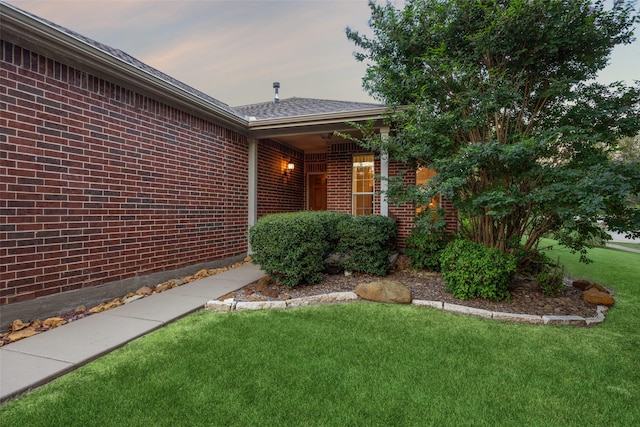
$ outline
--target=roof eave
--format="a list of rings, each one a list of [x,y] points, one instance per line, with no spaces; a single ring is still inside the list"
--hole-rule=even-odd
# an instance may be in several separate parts
[[[337,112],[278,118],[251,120],[248,123],[249,131],[255,131],[287,128],[290,127],[299,127],[312,126],[350,122],[361,122],[371,120],[381,120],[388,108],[384,107],[379,108],[342,112]]]
[[[62,33],[48,25],[25,15],[4,2],[0,2],[0,16],[3,32],[14,30],[19,34],[19,38],[38,45],[44,40],[55,44],[58,52],[79,62],[114,76],[123,75],[127,76],[127,80],[149,93],[155,94],[168,99],[206,117],[214,116],[219,120],[235,129],[245,131],[248,121],[174,85],[150,74],[112,55],[102,51],[70,35]]]

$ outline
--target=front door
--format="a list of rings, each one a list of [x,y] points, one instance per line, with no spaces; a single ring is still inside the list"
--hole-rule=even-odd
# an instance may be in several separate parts
[[[308,176],[308,184],[309,206],[309,210],[327,210],[327,174],[313,174]]]

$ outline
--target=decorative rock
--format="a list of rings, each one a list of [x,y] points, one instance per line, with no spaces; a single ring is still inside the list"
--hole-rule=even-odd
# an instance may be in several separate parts
[[[192,276],[192,280],[196,280],[210,276],[209,275],[209,273],[207,269],[202,269],[197,272]]]
[[[223,301],[218,300],[214,300],[208,301],[205,305],[205,309],[214,311],[219,312],[228,312],[232,310],[235,304],[233,300],[229,300]]]
[[[410,290],[400,282],[384,280],[376,282],[366,283],[357,285],[355,292],[359,297],[367,300],[386,303],[411,304],[412,298]]]
[[[542,324],[543,322],[542,317],[537,315],[523,314],[515,313],[497,312],[493,312],[492,319],[500,320],[516,322],[532,324]]]
[[[599,311],[595,317],[590,317],[585,319],[587,326],[595,325],[599,324],[603,322],[605,318],[604,314],[600,312]]]
[[[138,295],[142,295],[147,296],[152,294],[153,292],[153,291],[150,287],[146,286],[144,286],[137,290],[136,293]]]
[[[113,300],[105,303],[100,304],[97,306],[90,309],[89,312],[93,314],[108,310],[119,306],[123,303],[117,298]]]
[[[598,284],[593,283],[593,284],[586,286],[588,287],[584,290],[586,291],[591,289],[595,289],[601,292],[610,293],[606,288]]]
[[[33,336],[39,333],[39,332],[35,330],[35,327],[31,326],[9,334],[6,338],[9,342],[13,342],[26,338]]]
[[[586,323],[584,317],[570,315],[572,316],[543,315],[542,318],[544,325],[569,325],[584,326]]]
[[[66,323],[66,320],[60,317],[52,317],[44,320],[43,323],[44,326],[50,328],[55,328],[60,326]]]
[[[303,307],[307,306],[323,304],[328,304],[352,301],[358,300],[358,296],[352,292],[335,292],[329,294],[309,296],[293,299],[287,301],[287,308]]]
[[[21,319],[17,319],[12,322],[10,330],[13,332],[16,332],[26,328],[31,324],[29,323],[25,323],[20,320]]]
[[[177,287],[179,284],[172,280],[171,280],[158,285],[155,288],[156,292],[163,292],[163,291]]]
[[[443,302],[439,301],[419,300],[413,300],[411,305],[420,306],[425,306],[438,309],[443,309]]]
[[[607,291],[603,292],[595,287],[593,287],[588,289],[583,292],[582,296],[584,300],[590,303],[609,306],[614,305],[615,301],[611,295]]]
[[[454,312],[459,313],[477,316],[487,318],[491,318],[493,313],[487,310],[470,307],[465,306],[456,304],[444,303],[443,308],[446,311]]]
[[[140,299],[144,298],[144,295],[136,294],[135,295],[125,298],[123,301],[124,304],[127,304]]]
[[[267,301],[245,302],[236,302],[236,310],[250,310],[273,309],[286,309],[286,301]]]
[[[579,289],[584,291],[584,290],[588,289],[586,288],[594,283],[587,280],[579,279],[578,280],[574,280],[572,283],[572,286]]]

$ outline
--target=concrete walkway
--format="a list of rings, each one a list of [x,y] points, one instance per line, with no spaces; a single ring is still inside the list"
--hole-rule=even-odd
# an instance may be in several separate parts
[[[7,400],[21,393],[46,383],[126,344],[131,341],[188,314],[203,308],[206,302],[238,289],[258,279],[264,275],[258,266],[251,264],[245,265],[162,292],[104,312],[98,313],[26,339],[0,347],[0,402]]]
[[[633,248],[615,244],[616,243],[606,243],[606,246],[610,248],[636,253],[640,253],[640,249]]]

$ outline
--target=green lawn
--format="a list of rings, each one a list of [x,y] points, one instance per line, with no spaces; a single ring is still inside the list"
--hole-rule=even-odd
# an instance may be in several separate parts
[[[1,425],[14,426],[196,426],[221,425],[254,426],[374,426],[475,425],[498,426],[637,426],[640,419],[640,254],[597,248],[591,255],[598,263],[582,266],[567,251],[553,250],[549,254],[565,263],[568,274],[594,279],[615,289],[618,300],[602,326],[586,328],[513,324],[452,314],[426,308],[359,303],[281,311],[246,312],[227,314],[200,312],[180,320],[0,408]]]

